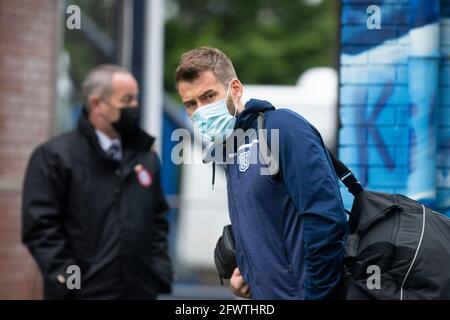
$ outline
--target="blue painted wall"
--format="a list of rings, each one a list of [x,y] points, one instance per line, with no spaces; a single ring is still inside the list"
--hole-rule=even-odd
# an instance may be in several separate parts
[[[340,114],[341,126],[339,140],[339,156],[354,172],[362,183],[371,190],[406,194],[450,216],[450,0],[342,0],[341,13],[340,92]],[[381,29],[368,29],[367,20],[371,14],[366,11],[370,5],[378,5],[381,11]],[[343,199],[347,208],[351,207],[352,197],[342,188]]]

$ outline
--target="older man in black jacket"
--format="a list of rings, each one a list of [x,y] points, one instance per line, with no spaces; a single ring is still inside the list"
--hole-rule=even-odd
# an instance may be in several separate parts
[[[111,65],[103,65],[92,70],[86,79],[83,86],[86,105],[75,130],[57,137],[42,145],[35,150],[29,162],[23,192],[23,220],[22,239],[38,263],[44,278],[44,298],[49,299],[155,299],[158,293],[171,292],[172,270],[167,248],[168,225],[164,215],[168,208],[160,184],[160,165],[158,157],[152,149],[154,139],[138,127],[138,84],[131,74],[123,68]],[[73,276],[79,276],[79,287],[74,281]]]

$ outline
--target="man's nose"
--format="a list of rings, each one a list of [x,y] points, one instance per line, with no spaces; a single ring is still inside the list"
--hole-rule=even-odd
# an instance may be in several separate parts
[[[133,99],[130,105],[132,107],[138,107],[139,103],[139,101],[137,99]]]

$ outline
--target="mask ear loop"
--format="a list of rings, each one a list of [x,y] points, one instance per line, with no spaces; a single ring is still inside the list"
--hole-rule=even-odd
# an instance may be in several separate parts
[[[238,79],[237,78],[233,78],[229,83],[228,85],[227,92],[226,96],[225,101],[227,101],[229,94],[229,92],[231,87],[231,83],[234,79]],[[237,106],[232,100],[232,102],[235,107],[234,115],[232,116],[236,117],[237,111]]]

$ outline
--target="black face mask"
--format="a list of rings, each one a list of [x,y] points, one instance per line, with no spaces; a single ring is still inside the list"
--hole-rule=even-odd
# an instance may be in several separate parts
[[[138,130],[139,126],[139,112],[137,107],[125,107],[120,109],[120,118],[116,121],[112,123],[114,129],[121,134],[126,134],[131,133]]]

